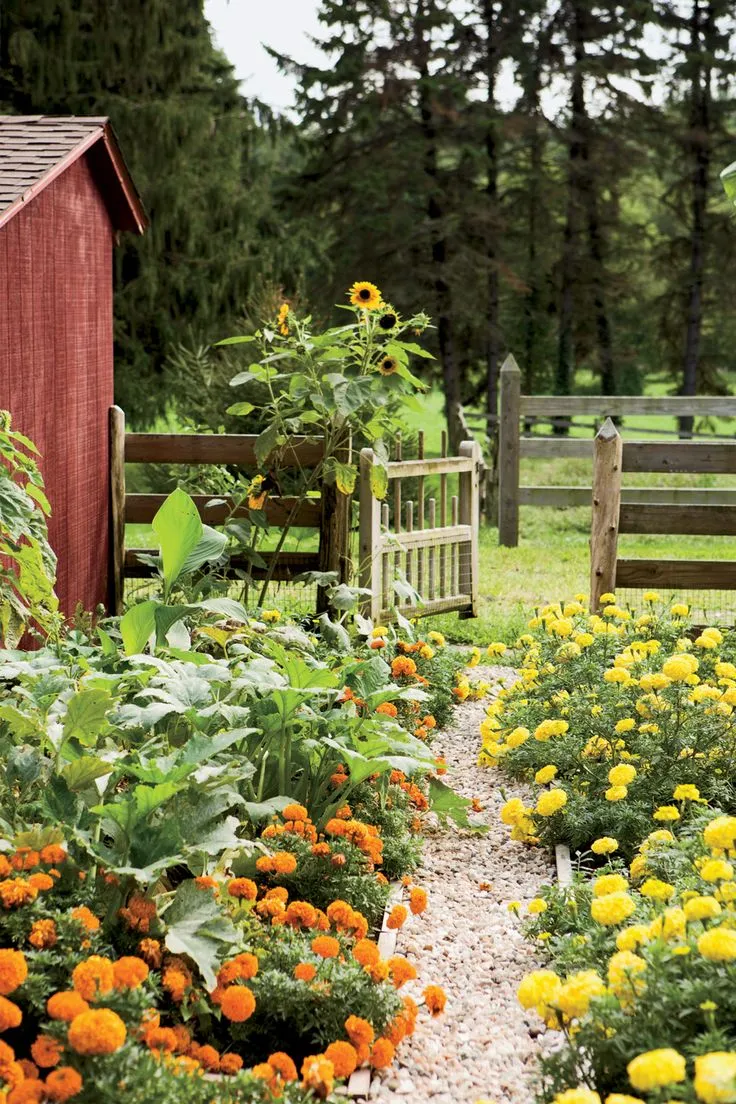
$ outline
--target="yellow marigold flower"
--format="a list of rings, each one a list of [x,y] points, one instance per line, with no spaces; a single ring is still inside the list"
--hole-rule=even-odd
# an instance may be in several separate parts
[[[637,924],[639,925],[632,925],[622,930],[616,937],[616,946],[619,951],[633,951],[642,944],[648,941],[650,937],[649,925]]]
[[[577,973],[566,979],[556,996],[555,1005],[567,1017],[571,1019],[579,1019],[586,1015],[592,999],[605,994],[606,986],[595,970],[585,970]]]
[[[548,907],[547,903],[541,898],[533,898],[526,907],[529,914],[534,915],[544,913]]]
[[[628,1063],[627,1070],[631,1084],[638,1092],[649,1092],[665,1086],[684,1081],[686,1076],[686,1062],[684,1057],[672,1048],[663,1048],[642,1053]]]
[[[632,681],[632,677],[626,668],[620,667],[615,667],[605,671],[603,677],[604,681],[611,683],[626,684]]]
[[[646,971],[647,965],[645,960],[631,951],[623,949],[612,955],[609,961],[607,975],[610,988],[623,1006],[627,1007],[632,1003],[636,996],[640,995],[646,987],[646,982],[642,976]]]
[[[427,634],[427,638],[430,642],[435,644],[440,647],[445,645],[445,638],[443,634],[437,631],[433,630]]]
[[[685,914],[688,921],[700,921],[706,919],[712,919],[720,915],[722,911],[720,903],[715,897],[707,895],[703,895],[692,898],[685,902],[684,907]]]
[[[693,1085],[698,1099],[708,1104],[731,1104],[736,1098],[736,1052],[711,1052],[695,1058],[695,1073]]]
[[[606,790],[604,795],[606,800],[613,802],[625,799],[627,795],[628,791],[627,787],[623,785],[616,785]]]
[[[687,617],[689,613],[689,606],[684,603],[674,603],[670,608],[670,614],[674,617]]]
[[[517,999],[524,1010],[537,1009],[543,1017],[547,1008],[555,1002],[562,985],[560,978],[552,970],[538,970],[527,974],[522,980],[517,990]]]
[[[705,932],[698,938],[697,945],[699,953],[705,958],[711,961],[731,961],[736,959],[736,931],[723,927],[714,927]]]
[[[598,1093],[592,1090],[585,1088],[573,1088],[557,1093],[552,1104],[601,1104],[601,1099]]]
[[[699,874],[703,880],[711,882],[720,881],[728,881],[732,880],[734,876],[734,872],[732,864],[722,859],[709,859],[700,868]]]
[[[674,821],[680,819],[680,814],[676,807],[669,805],[665,805],[657,808],[653,814],[653,819],[657,821]]]
[[[651,605],[660,601],[660,595],[655,591],[646,591],[643,595],[643,600]]]
[[[505,824],[511,826],[516,825],[527,816],[529,811],[520,798],[512,798],[504,804],[501,810],[501,821]]]
[[[634,901],[627,892],[614,892],[601,897],[594,898],[591,903],[591,916],[596,922],[606,926],[619,924],[632,915],[636,908]]]
[[[264,610],[261,615],[261,620],[267,623],[275,623],[281,620],[281,612],[277,609],[272,609],[270,610]]]
[[[593,895],[596,897],[602,897],[612,893],[624,892],[628,890],[629,886],[627,880],[623,875],[616,873],[602,875],[597,877],[593,883]]]
[[[528,740],[530,736],[530,733],[528,729],[523,727],[517,727],[506,737],[506,745],[511,748],[516,748],[520,746]]]
[[[656,878],[648,878],[642,884],[639,891],[644,896],[656,900],[667,901],[675,894],[675,887],[668,883]]]
[[[618,841],[612,837],[600,837],[593,842],[591,846],[593,853],[600,855],[605,855],[614,853],[618,848]]]
[[[501,642],[495,642],[488,645],[487,652],[488,657],[495,657],[504,655],[507,649],[506,644]]]
[[[665,661],[662,667],[662,673],[673,682],[683,682],[687,680],[689,675],[693,674],[698,669],[698,660],[687,654],[675,654],[669,659]]]
[[[534,779],[537,784],[544,785],[552,781],[557,773],[557,767],[553,765],[547,765],[537,771]]]
[[[673,793],[673,800],[686,801],[684,800],[697,801],[700,799],[700,793],[697,786],[690,784],[679,784],[675,789]]]
[[[711,848],[719,848],[726,850],[734,848],[736,839],[736,817],[730,816],[719,816],[710,822],[704,830],[703,837],[707,846]]]
[[[677,908],[669,908],[651,922],[649,929],[652,938],[661,938],[667,941],[685,939],[687,918],[683,909]]]
[[[646,856],[641,854],[634,857],[629,868],[632,880],[637,881],[646,873],[647,865]]]
[[[540,794],[535,807],[535,812],[540,816],[546,817],[553,816],[567,804],[568,798],[564,790],[557,788]]]
[[[372,283],[365,281],[356,281],[349,289],[348,294],[352,305],[368,310],[374,310],[379,309],[382,305],[382,296],[380,291],[377,286]]]
[[[111,1009],[93,1009],[76,1016],[69,1027],[68,1038],[69,1046],[79,1054],[86,1055],[104,1055],[114,1053],[122,1047],[126,1038],[126,1028],[122,1019]]]
[[[614,1093],[608,1095],[605,1100],[605,1104],[645,1104],[640,1098],[626,1094]]]
[[[636,721],[632,718],[623,718],[616,723],[615,728],[616,733],[622,734],[632,730],[636,726]]]
[[[630,764],[622,763],[610,769],[608,776],[608,780],[613,787],[627,786],[633,781],[637,774],[636,769]]]

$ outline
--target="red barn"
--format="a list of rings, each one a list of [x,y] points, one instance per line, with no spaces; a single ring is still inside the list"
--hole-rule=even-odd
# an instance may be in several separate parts
[[[143,232],[147,220],[107,118],[0,116],[0,408],[10,410],[14,427],[33,439],[41,454],[41,465],[51,506],[50,541],[58,557],[57,591],[64,614],[72,615],[78,602],[88,611],[108,600],[109,496],[108,410],[113,402],[113,249],[118,231]]]

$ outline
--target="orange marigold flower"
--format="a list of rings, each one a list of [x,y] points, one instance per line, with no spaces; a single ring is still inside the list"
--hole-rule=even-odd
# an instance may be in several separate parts
[[[12,1047],[0,1040],[0,1065],[7,1064],[15,1061],[15,1053]]]
[[[22,1018],[22,1013],[19,1007],[4,997],[0,995],[0,1032],[14,1028],[20,1025]]]
[[[288,905],[284,918],[286,923],[297,929],[309,928],[313,927],[316,921],[316,912],[313,906],[307,902],[301,901],[294,901]]]
[[[89,1004],[77,991],[60,991],[49,997],[46,1008],[49,1018],[70,1022],[78,1015],[89,1010]]]
[[[51,947],[55,945],[58,938],[56,926],[53,920],[47,919],[34,921],[28,937],[28,942],[37,949],[42,949]]]
[[[315,978],[317,971],[315,966],[310,963],[299,963],[294,969],[294,979],[310,983]]]
[[[340,1041],[335,1041],[325,1049],[324,1056],[333,1064],[335,1077],[343,1079],[350,1077],[357,1067],[357,1052],[350,1042]]]
[[[402,1001],[407,1024],[407,1035],[413,1034],[419,1010],[416,1002],[411,996],[405,996]]]
[[[213,1071],[219,1069],[220,1055],[216,1048],[208,1044],[201,1046],[193,1045],[190,1049],[190,1057],[195,1058],[205,1069]]]
[[[11,858],[11,866],[18,871],[26,871],[35,868],[40,862],[39,852],[28,847],[19,847]]]
[[[40,1080],[35,1079],[33,1080],[26,1080],[12,1089],[6,1098],[5,1104],[39,1104],[46,1099],[46,1091],[44,1083]]]
[[[191,984],[191,979],[188,973],[176,966],[169,966],[164,969],[162,977],[162,984],[171,997],[176,1003],[180,1003],[183,999],[187,990]]]
[[[407,677],[415,675],[417,671],[416,664],[413,659],[406,656],[398,656],[391,662],[391,669],[393,677]]]
[[[375,1069],[379,1070],[387,1068],[392,1064],[395,1054],[395,1050],[394,1046],[389,1039],[383,1037],[376,1040],[371,1050],[370,1060],[371,1066]]]
[[[282,810],[281,815],[284,820],[300,821],[305,821],[309,819],[309,815],[307,810],[303,805],[296,803],[290,803]]]
[[[0,949],[0,995],[6,996],[10,994],[24,982],[28,973],[26,959],[22,952],[14,949]]]
[[[398,1014],[384,1030],[384,1035],[393,1045],[396,1048],[406,1036],[407,1032],[407,1021],[404,1012]]]
[[[331,775],[330,780],[331,785],[336,788],[344,784],[348,781],[348,774],[343,771],[336,771]]]
[[[39,856],[41,862],[47,865],[56,866],[62,864],[67,858],[67,854],[64,848],[58,844],[50,844],[43,847],[40,851]]]
[[[30,886],[39,892],[47,891],[53,888],[54,884],[54,879],[47,874],[42,872],[30,874],[28,881]]]
[[[256,899],[257,895],[257,887],[255,882],[248,878],[234,878],[229,881],[227,885],[228,894],[234,898],[252,901]]]
[[[305,1057],[301,1070],[303,1087],[312,1091],[320,1099],[324,1099],[331,1094],[334,1086],[334,1068],[331,1062],[323,1054]]]
[[[57,1104],[62,1104],[80,1093],[83,1086],[83,1080],[78,1071],[69,1066],[62,1066],[48,1075],[45,1085],[49,1099]]]
[[[55,1067],[59,1062],[63,1052],[63,1047],[60,1041],[52,1036],[43,1034],[38,1036],[30,1048],[30,1052],[34,1062],[41,1068],[48,1068]]]
[[[329,844],[323,841],[316,844],[311,848],[311,854],[316,857],[329,857],[331,854],[331,848]]]
[[[84,906],[80,906],[71,910],[71,914],[72,918],[80,922],[85,929],[90,932],[97,931],[100,927],[100,921],[88,907]]]
[[[107,957],[94,955],[79,963],[72,972],[72,981],[74,989],[87,1001],[95,999],[101,994],[108,992],[113,988],[114,982],[113,964]]]
[[[375,1035],[372,1025],[366,1020],[351,1014],[345,1022],[344,1026],[350,1040],[354,1046],[368,1046],[373,1042]]]
[[[387,644],[385,639],[381,638],[376,638],[371,640],[369,644],[369,648],[374,650],[378,650],[386,648]]]
[[[7,1090],[23,1083],[25,1079],[25,1074],[24,1069],[20,1062],[12,1061],[0,1067],[0,1076],[5,1083],[3,1087]],[[7,1104],[4,1099],[3,1104]]]
[[[6,856],[0,852],[0,878],[6,878],[12,873],[12,867]]]
[[[138,987],[149,977],[149,967],[141,958],[134,956],[124,956],[113,963],[114,988],[119,989],[133,989]]]
[[[397,988],[399,988],[408,981],[416,979],[417,975],[416,969],[412,963],[407,960],[404,956],[398,955],[389,957],[388,964],[393,985]]]
[[[27,880],[20,878],[11,878],[0,881],[0,901],[4,908],[8,909],[22,906],[35,900],[39,892]]]
[[[447,998],[445,992],[441,987],[434,985],[429,985],[424,989],[423,994],[427,1008],[433,1016],[439,1015],[445,1009]]]
[[[73,1050],[82,1055],[104,1055],[114,1053],[124,1045],[126,1038],[126,1028],[122,1019],[112,1010],[104,1008],[83,1012],[74,1019],[69,1028],[68,1041]]]
[[[349,820],[352,816],[352,812],[351,808],[349,804],[346,804],[337,809],[335,816],[341,820]]]
[[[415,887],[410,891],[409,906],[413,915],[418,915],[426,910],[428,899],[427,891],[419,887]]]
[[[402,927],[408,916],[408,912],[405,906],[398,904],[392,907],[386,922],[387,928],[392,929],[398,929]]]
[[[389,717],[394,718],[398,715],[398,709],[392,702],[386,701],[377,706],[375,712]]]
[[[284,903],[281,899],[268,896],[256,904],[256,912],[263,918],[271,917],[275,922],[277,918],[282,917],[286,910]]]
[[[221,1073],[229,1075],[235,1075],[243,1068],[243,1059],[237,1054],[233,1053],[229,1053],[222,1056],[220,1060],[219,1067]]]
[[[250,1018],[255,1010],[256,1004],[255,998],[251,990],[247,986],[233,985],[225,990],[219,1003],[223,1014],[228,1020],[235,1022],[243,1022]]]
[[[146,933],[150,930],[150,925],[156,916],[156,907],[154,903],[143,895],[136,892],[129,899],[126,907],[120,909],[119,914],[130,929]]]
[[[148,963],[149,967],[156,969],[160,967],[162,960],[162,951],[160,942],[157,939],[145,938],[139,942],[138,949],[141,957]]]
[[[327,905],[326,914],[331,923],[337,926],[344,925],[350,918],[353,912],[352,906],[339,898]]]
[[[216,897],[219,893],[219,887],[215,878],[205,875],[195,877],[195,884],[199,889],[212,891]]]
[[[259,965],[257,957],[251,953],[246,952],[238,955],[233,959],[223,964],[217,975],[218,985],[226,986],[239,979],[249,980],[257,975]]]
[[[380,959],[375,963],[366,969],[372,981],[377,984],[386,980],[389,978],[389,965],[387,961]]]
[[[182,1024],[178,1024],[171,1028],[176,1038],[176,1052],[185,1053],[191,1044],[191,1035],[188,1029]]]
[[[274,1068],[282,1079],[287,1082],[291,1082],[297,1080],[297,1070],[295,1064],[288,1054],[284,1052],[275,1052],[268,1057],[269,1064]]]
[[[174,1031],[170,1028],[155,1026],[151,1026],[145,1031],[144,1040],[149,1049],[162,1053],[174,1053],[177,1048],[177,1037]]]
[[[423,718],[422,723],[423,726],[428,729],[434,729],[436,726],[436,720],[434,716],[429,714]]]
[[[365,967],[374,965],[380,958],[380,952],[377,944],[371,939],[364,938],[356,942],[353,948],[353,955],[360,965]]]
[[[29,1058],[19,1060],[18,1065],[20,1065],[26,1080],[35,1080],[39,1079],[40,1070]]]
[[[312,940],[311,947],[314,953],[325,959],[338,957],[340,951],[340,944],[338,940],[333,937],[325,935],[321,935]]]
[[[270,1081],[274,1078],[275,1072],[272,1066],[267,1062],[262,1062],[253,1066],[250,1071],[251,1075],[259,1080]]]

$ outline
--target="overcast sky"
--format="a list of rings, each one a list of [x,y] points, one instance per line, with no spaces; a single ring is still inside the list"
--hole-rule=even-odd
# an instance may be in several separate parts
[[[264,43],[301,61],[315,63],[323,57],[309,41],[308,34],[318,32],[317,18],[318,0],[205,0],[205,13],[214,31],[217,44],[233,63],[237,75],[243,82],[244,95],[256,97],[277,108],[289,107],[293,101],[293,82],[279,73],[275,64],[263,48]]]

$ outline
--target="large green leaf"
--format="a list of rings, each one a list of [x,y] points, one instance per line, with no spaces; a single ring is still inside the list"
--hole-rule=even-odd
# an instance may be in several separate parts
[[[61,774],[72,792],[79,792],[84,790],[96,779],[111,773],[113,768],[110,764],[99,758],[89,755],[83,755],[82,757],[68,764],[62,769]]]
[[[181,573],[189,557],[197,547],[203,535],[203,527],[196,505],[190,496],[180,488],[176,488],[166,499],[153,519],[152,525],[160,544],[163,576],[168,588],[174,583]]]
[[[205,525],[202,529],[201,537],[194,548],[187,556],[181,568],[180,574],[186,574],[196,571],[206,563],[218,559],[224,552],[227,542],[227,537],[224,533]]]
[[[728,198],[736,205],[736,162],[733,162],[721,172],[720,177],[725,191]]]
[[[443,822],[450,818],[459,826],[481,832],[487,831],[488,827],[484,825],[472,825],[468,818],[468,809],[473,805],[471,801],[460,796],[448,786],[436,777],[430,777],[429,792],[430,807]]]
[[[370,483],[372,495],[377,499],[381,500],[385,498],[388,490],[388,470],[384,465],[375,463],[370,467]]]
[[[137,824],[144,820],[156,809],[167,801],[181,789],[181,783],[168,781],[154,786],[137,785],[123,800],[108,804],[93,806],[90,811],[103,817],[115,821],[130,836]]]
[[[217,902],[209,890],[199,889],[193,880],[187,880],[179,886],[171,903],[164,913],[164,921],[167,926],[165,944],[170,953],[186,955],[196,963],[209,990],[215,989],[216,974],[221,958],[228,948],[236,943],[239,935],[232,923],[223,914]]]
[[[85,746],[94,746],[102,728],[106,726],[106,715],[111,706],[110,690],[105,689],[82,689],[69,699],[63,724],[63,743],[74,738]]]
[[[120,628],[125,652],[127,656],[142,653],[149,639],[155,630],[156,626],[155,614],[159,604],[152,599],[133,606],[125,613],[120,622]]]

